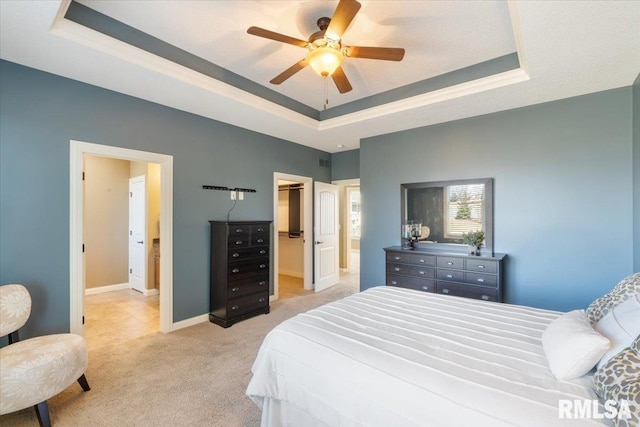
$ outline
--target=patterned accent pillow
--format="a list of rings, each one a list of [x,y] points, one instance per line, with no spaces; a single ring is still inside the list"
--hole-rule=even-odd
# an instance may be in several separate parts
[[[631,418],[617,418],[613,420],[616,427],[635,427],[640,426],[640,334],[630,346],[626,348],[615,357],[611,359],[597,370],[593,378],[593,388],[595,392],[600,398],[603,403],[608,400],[619,402],[625,399],[628,403],[631,414]]]
[[[640,273],[636,273],[623,279],[608,293],[597,299],[590,304],[586,310],[587,316],[592,325],[594,325],[615,306],[627,300],[630,296],[640,292]]]

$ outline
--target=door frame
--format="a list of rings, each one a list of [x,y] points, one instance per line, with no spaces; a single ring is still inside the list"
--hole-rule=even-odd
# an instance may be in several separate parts
[[[279,257],[278,209],[278,181],[283,180],[299,182],[303,184],[304,194],[303,202],[304,216],[303,220],[304,240],[303,246],[304,250],[304,269],[303,277],[304,289],[312,290],[313,286],[313,253],[312,249],[313,235],[313,179],[308,177],[278,172],[274,172],[273,191],[273,244],[273,295],[270,296],[270,301],[277,300],[279,283],[278,277],[279,271],[278,267]]]
[[[345,225],[342,229],[345,233],[341,235],[340,241],[341,240],[340,244],[341,250],[343,249],[345,253],[345,271],[350,271],[351,267],[351,241],[350,237],[351,231],[350,204],[350,193],[356,186],[360,191],[360,178],[354,179],[335,180],[331,183],[340,186],[341,201],[345,201],[340,205],[340,213],[341,223]]]
[[[84,328],[83,324],[85,291],[83,254],[82,250],[83,240],[83,225],[84,200],[82,175],[83,171],[83,154],[113,158],[125,160],[160,164],[160,228],[162,255],[160,262],[161,291],[160,296],[160,331],[164,333],[173,331],[173,172],[173,156],[124,148],[79,141],[71,140],[70,145],[70,332],[84,336]]]

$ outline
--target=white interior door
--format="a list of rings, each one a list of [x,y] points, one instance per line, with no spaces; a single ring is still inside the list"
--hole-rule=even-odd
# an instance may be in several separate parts
[[[140,176],[129,179],[130,198],[129,205],[129,282],[131,288],[144,293],[146,288],[146,232],[147,228],[146,223],[146,189],[145,176]]]
[[[314,188],[314,277],[315,291],[318,292],[338,283],[339,277],[339,205],[338,201],[339,193],[339,186],[320,182],[316,182]]]

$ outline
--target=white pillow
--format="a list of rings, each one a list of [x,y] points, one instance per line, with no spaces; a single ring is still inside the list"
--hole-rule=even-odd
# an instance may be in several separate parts
[[[604,355],[598,363],[598,368],[631,344],[636,337],[640,334],[640,293],[637,293],[625,301],[617,305],[596,323],[595,328],[599,333],[609,339],[611,348]]]
[[[607,351],[610,346],[609,340],[593,329],[584,310],[574,310],[560,316],[550,323],[542,334],[542,343],[549,366],[555,377],[560,380],[570,380],[584,375],[590,371]]]

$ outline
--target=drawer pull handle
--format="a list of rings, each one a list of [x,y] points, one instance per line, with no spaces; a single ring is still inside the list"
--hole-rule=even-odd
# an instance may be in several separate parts
[[[261,254],[265,254],[266,252],[266,250],[260,250],[259,254],[260,253]]]
[[[244,243],[241,241],[236,241],[235,244],[237,245],[241,245]]]
[[[237,273],[241,271],[237,268],[236,268],[232,270],[233,273]]]
[[[398,271],[399,273],[400,269],[399,267],[395,267],[394,269],[397,273]]]
[[[266,268],[266,264],[261,264],[260,263],[259,268],[262,269]]]
[[[234,253],[233,252],[232,257],[237,258],[241,255],[238,253]]]
[[[483,265],[478,265],[477,268],[480,269],[485,269],[485,266]]]
[[[399,256],[395,256],[394,258],[395,260],[399,260],[402,258]]]
[[[481,283],[485,282],[485,279],[481,278],[478,278],[477,281]]]
[[[240,307],[237,305],[233,305],[231,309],[234,310],[236,310]]]
[[[448,265],[453,265],[453,262],[449,261],[445,263]]]
[[[489,296],[485,295],[482,295],[481,298],[483,300],[489,300]]]
[[[259,228],[258,227],[257,232],[262,232],[265,230],[263,228]]]
[[[420,259],[419,262],[424,263],[425,263],[425,260],[424,259]]]
[[[442,288],[442,292],[443,294],[447,294],[449,293],[449,289],[445,288],[443,290]]]
[[[263,243],[264,241],[264,239],[257,239],[258,244],[259,243]]]
[[[266,281],[261,281],[260,280],[259,285],[265,285],[266,283]]]
[[[235,287],[231,289],[233,290],[231,291],[236,292],[240,290],[240,289],[239,287]]]
[[[449,274],[447,274],[446,277],[449,278],[453,278],[453,275]]]
[[[392,286],[393,285],[397,285],[397,281],[391,281]]]
[[[257,301],[262,302],[263,302],[267,299],[264,298],[261,298]]]
[[[422,286],[422,289],[425,290],[429,290],[429,287],[427,286]]]
[[[423,271],[419,271],[420,276],[421,275],[425,275],[425,272]]]
[[[237,234],[238,233],[240,233],[244,230],[240,228],[239,228],[235,230]]]

